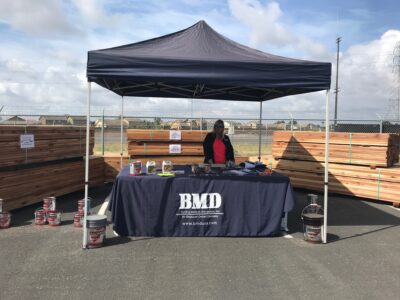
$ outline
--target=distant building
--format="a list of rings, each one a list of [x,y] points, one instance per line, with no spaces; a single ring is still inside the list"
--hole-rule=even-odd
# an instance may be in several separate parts
[[[67,116],[40,116],[39,121],[40,124],[43,125],[72,125],[68,123],[68,119]]]
[[[27,123],[27,121],[26,120],[22,118],[17,116],[14,116],[10,118],[0,122],[1,125],[26,125]]]
[[[97,119],[95,122],[95,126],[96,128],[100,128],[103,126],[108,129],[114,129],[121,128],[121,120],[119,119],[105,119],[104,122],[104,126],[102,123],[102,119]],[[129,123],[125,118],[123,121],[123,128],[129,128]]]
[[[146,129],[148,126],[147,122],[144,120],[137,118],[125,118],[124,121],[125,119],[128,123],[128,127],[130,128],[141,129]]]
[[[68,116],[67,119],[67,123],[68,125],[81,126],[86,126],[86,116]]]

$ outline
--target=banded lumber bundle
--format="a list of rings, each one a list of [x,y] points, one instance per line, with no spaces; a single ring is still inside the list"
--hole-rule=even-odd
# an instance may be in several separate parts
[[[131,155],[171,155],[169,152],[169,148],[170,144],[161,142],[145,142],[139,144],[135,142],[130,142],[128,145],[128,153]],[[181,143],[181,153],[176,155],[196,155],[203,156],[203,145],[200,143]],[[178,144],[176,143],[170,143],[173,144]]]
[[[5,210],[12,210],[36,203],[41,202],[44,197],[49,196],[59,196],[84,189],[85,161],[82,159],[74,161],[59,161],[17,170],[0,172],[0,198],[4,199]],[[97,186],[104,183],[104,161],[102,157],[92,157],[90,160],[90,176],[89,181],[90,186]]]
[[[400,166],[396,166],[391,168],[380,168],[372,169],[366,166],[358,166],[341,164],[329,163],[329,192],[340,194],[379,200],[395,203],[400,203]],[[316,191],[323,191],[324,187],[324,163],[281,159],[279,160],[272,160],[272,168],[276,171],[289,177],[294,187],[303,188]]]
[[[181,130],[181,140],[178,141],[174,140],[170,140],[170,130],[136,129],[127,129],[128,149],[128,154],[132,156],[171,156],[175,157],[182,156],[199,156],[199,158],[203,157],[203,140],[207,133],[205,130]],[[181,154],[170,154],[169,146],[172,144],[181,144]]]
[[[205,157],[201,156],[133,156],[130,160],[140,160],[145,165],[147,161],[155,161],[157,165],[161,166],[163,160],[170,160],[175,165],[180,165],[197,163],[198,164],[203,163]],[[104,157],[105,169],[105,181],[110,182],[114,181],[121,169],[120,160],[120,156],[111,156],[113,157],[107,156],[109,157]],[[240,163],[248,160],[248,157],[239,156],[235,158],[236,163]],[[123,164],[124,166],[128,165],[129,161],[129,157],[123,157]]]
[[[86,128],[75,126],[0,126],[0,167],[6,166],[10,166],[29,163],[64,159],[65,158],[81,157],[85,155],[86,143]],[[20,134],[34,134],[35,144],[35,148],[29,149],[20,149]],[[90,129],[90,154],[93,154],[94,140],[94,129]]]
[[[170,139],[169,130],[163,130],[141,129],[127,129],[127,137],[128,141],[171,141]],[[209,131],[203,130],[180,130],[181,134],[181,141],[174,141],[178,143],[181,142],[200,142],[202,143],[204,139],[208,132]]]
[[[329,158],[329,162],[375,166],[389,167],[399,161],[399,144],[400,140],[398,135],[392,134],[360,133],[336,133],[330,133]],[[318,132],[303,132],[275,131],[273,135],[272,155],[276,159],[292,159],[308,161],[318,161],[323,162],[325,159],[325,134]]]
[[[383,133],[357,133],[335,132],[330,132],[330,144],[337,144],[348,145],[351,141],[351,144],[356,145],[382,146],[386,146],[393,143],[394,144],[399,143],[399,136],[395,134]],[[325,143],[325,132],[303,131],[274,131],[273,136],[273,142],[291,142],[293,137],[297,142],[302,143]]]

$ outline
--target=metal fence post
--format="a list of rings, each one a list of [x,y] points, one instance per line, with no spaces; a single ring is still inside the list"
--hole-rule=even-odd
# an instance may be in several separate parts
[[[103,107],[102,116],[102,120],[101,135],[101,148],[102,156],[104,156],[104,109]]]

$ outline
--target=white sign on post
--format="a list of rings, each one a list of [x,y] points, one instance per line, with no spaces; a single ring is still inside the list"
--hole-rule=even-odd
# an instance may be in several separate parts
[[[181,140],[181,131],[171,130],[169,132],[169,136],[170,140]]]
[[[181,154],[181,144],[170,144],[169,147],[169,153],[172,154]]]
[[[34,140],[34,135],[32,134],[23,134],[21,135],[20,136],[20,148],[23,149],[30,149],[35,147]]]

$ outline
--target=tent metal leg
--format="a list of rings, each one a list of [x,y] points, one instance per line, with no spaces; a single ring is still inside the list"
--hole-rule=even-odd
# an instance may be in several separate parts
[[[330,131],[329,116],[329,90],[327,90],[326,93],[326,106],[325,127],[325,156],[324,189],[324,214],[323,235],[323,243],[327,243],[327,228],[328,208],[328,193],[329,165],[328,166],[329,158],[329,140],[330,136],[329,135]]]
[[[123,167],[123,127],[124,109],[124,98],[122,95],[121,100],[121,120],[120,137],[120,168],[122,171]]]
[[[85,167],[85,200],[84,198],[85,203],[84,214],[83,237],[83,248],[84,250],[87,246],[87,223],[88,203],[89,181],[89,158],[90,160],[89,153],[90,131],[90,120],[91,86],[91,82],[88,82],[88,88],[87,107],[86,130],[86,144]]]
[[[259,139],[258,156],[258,160],[260,163],[261,159],[261,142],[262,126],[262,101],[260,101],[260,105],[259,120]]]

